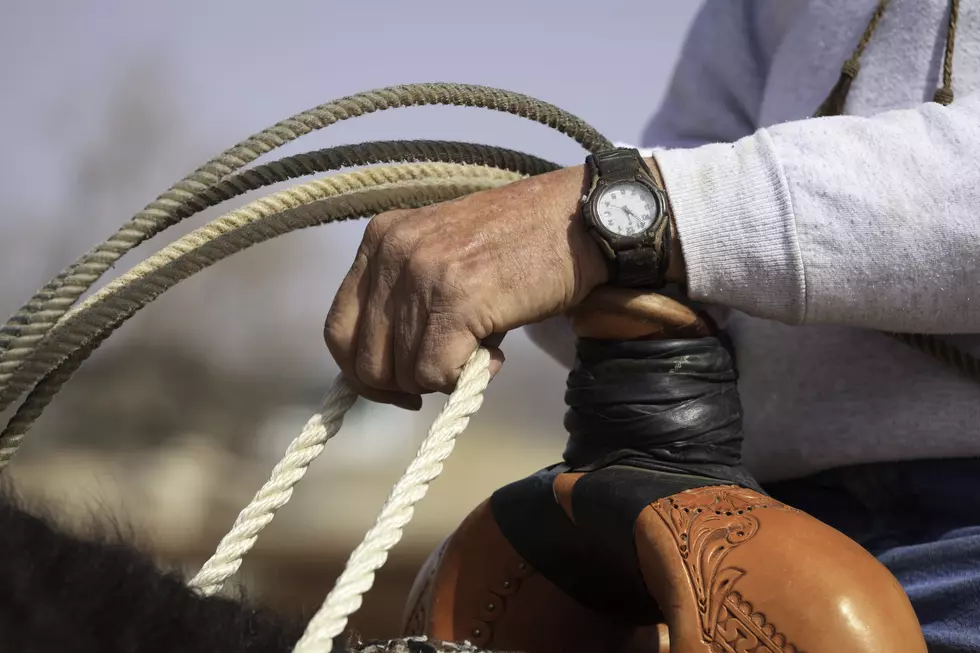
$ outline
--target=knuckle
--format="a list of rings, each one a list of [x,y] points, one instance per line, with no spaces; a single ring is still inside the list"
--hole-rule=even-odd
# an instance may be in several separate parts
[[[476,299],[479,294],[479,288],[472,288],[468,289],[458,281],[459,277],[448,277],[440,275],[431,285],[431,292],[430,309],[438,316],[436,320],[449,321],[448,315],[454,315],[461,316],[469,312],[469,307]]]
[[[382,236],[373,253],[371,268],[375,281],[388,288],[392,287],[413,257],[414,238],[406,229],[394,227],[390,229]]]
[[[464,323],[457,314],[451,312],[430,314],[428,323],[418,359],[415,364],[415,382],[426,389],[439,391],[449,389],[455,380],[456,371],[452,363],[443,354],[457,335],[466,330]]]
[[[418,243],[413,249],[409,260],[409,264],[419,271],[428,274],[434,271],[438,263],[445,258],[441,243],[430,240]]]
[[[378,254],[381,260],[386,263],[391,263],[400,262],[410,257],[412,251],[413,239],[407,229],[395,227],[390,229],[381,237],[378,247]]]
[[[389,385],[390,375],[382,364],[380,364],[374,356],[368,353],[363,353],[357,357],[355,364],[355,372],[359,380],[369,386],[377,388],[384,388]]]
[[[459,281],[465,279],[465,275],[460,272],[461,264],[454,260],[438,247],[427,247],[414,250],[405,264],[405,274],[414,287],[425,291],[434,298],[463,295],[462,289],[459,285]]]
[[[429,285],[433,278],[433,259],[427,255],[426,250],[420,250],[413,253],[408,259],[406,263],[406,273],[409,279]]]
[[[482,278],[467,268],[463,262],[452,259],[444,259],[439,262],[438,269],[439,288],[441,293],[446,296],[466,297],[468,293],[467,286],[474,286],[473,281]]]
[[[425,361],[419,363],[415,372],[415,383],[428,390],[439,391],[449,386],[451,381],[451,375],[434,363]]]
[[[390,212],[377,215],[370,219],[365,228],[364,235],[365,244],[370,246],[380,243],[387,233],[396,217]]]
[[[452,257],[441,257],[436,262],[435,266],[438,272],[438,276],[443,283],[450,284],[454,284],[457,279],[461,278],[461,272],[464,264]]]
[[[345,357],[347,353],[347,345],[349,342],[349,335],[340,327],[340,322],[336,317],[336,310],[333,306],[328,313],[327,317],[324,322],[323,335],[324,340],[328,348],[335,358]]]

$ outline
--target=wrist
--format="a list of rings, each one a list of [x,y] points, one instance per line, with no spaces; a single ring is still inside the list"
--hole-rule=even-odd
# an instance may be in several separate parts
[[[669,266],[665,274],[665,280],[671,284],[684,284],[686,280],[686,268],[680,238],[674,217],[674,212],[671,206],[669,193],[667,192],[665,183],[657,162],[654,157],[645,157],[644,160],[649,167],[656,184],[663,189],[671,224],[671,249]]]
[[[583,297],[594,289],[608,283],[611,278],[609,263],[595,239],[583,229],[581,236],[583,243],[579,249],[581,253],[576,262],[576,274],[579,279],[579,284],[584,292]],[[577,219],[581,222],[581,215]]]
[[[593,236],[588,233],[582,212],[581,197],[588,191],[589,181],[585,166],[579,165],[566,168],[551,174],[555,175],[556,185],[560,187],[561,203],[561,214],[570,218],[567,228],[568,239],[573,261],[577,294],[581,299],[595,288],[610,281],[610,271],[609,264],[598,243]]]

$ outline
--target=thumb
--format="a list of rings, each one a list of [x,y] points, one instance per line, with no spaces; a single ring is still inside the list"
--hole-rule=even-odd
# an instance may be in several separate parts
[[[480,346],[487,349],[490,354],[491,358],[489,369],[491,381],[501,369],[506,357],[500,346],[507,332],[493,333],[481,340]]]
[[[505,360],[505,356],[502,350],[496,347],[488,347],[484,344],[491,356],[489,367],[490,380],[492,381],[501,369]]]

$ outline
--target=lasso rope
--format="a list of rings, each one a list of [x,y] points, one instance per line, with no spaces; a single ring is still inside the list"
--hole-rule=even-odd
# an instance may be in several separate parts
[[[537,174],[556,169],[557,165],[532,156],[506,149],[474,144],[437,141],[424,141],[414,142],[394,141],[337,147],[287,158],[234,175],[199,193],[194,200],[174,209],[175,218],[183,219],[220,203],[265,186],[317,172],[390,161],[436,161],[482,165],[525,174]],[[42,348],[38,339],[32,340],[26,354],[15,356],[16,362],[9,360],[11,372],[0,386],[0,411],[4,410],[38,380],[41,365],[26,362],[38,356],[63,356],[63,352],[38,354],[50,345],[46,342]],[[20,329],[24,337],[37,331],[47,334],[53,326],[37,325]],[[0,348],[0,369],[3,364],[5,352]],[[365,214],[356,214],[335,219],[357,218]],[[6,461],[0,452],[0,470]],[[41,316],[51,311],[40,310],[34,315]],[[331,178],[320,183],[341,183]],[[58,319],[64,316],[65,311],[60,311]]]
[[[81,364],[112,332],[144,306],[181,281],[224,258],[255,244],[296,229],[401,207],[406,208],[449,199],[518,179],[521,174],[487,167],[436,163],[425,163],[386,167],[348,173],[310,182],[260,199],[194,231],[148,258],[64,315],[19,373],[32,380],[42,378],[0,435],[0,471],[8,464],[28,430],[60,388]]]
[[[4,394],[13,374],[31,354],[34,347],[74,303],[123,255],[139,244],[197,211],[193,208],[208,197],[210,191],[223,179],[265,154],[305,135],[340,121],[390,108],[429,105],[449,105],[479,107],[509,113],[545,124],[571,137],[589,150],[611,146],[610,142],[581,119],[554,106],[528,96],[499,89],[461,84],[434,83],[401,85],[357,94],[307,110],[274,125],[232,147],[191,173],[143,209],[111,237],[57,276],[31,298],[0,330],[0,398],[0,411],[12,401]]]
[[[592,152],[612,144],[582,120],[547,103],[498,89],[458,84],[416,84],[361,93],[305,111],[239,143],[185,177],[132,218],[111,237],[71,265],[35,294],[0,330],[0,412],[29,393],[0,435],[0,472],[7,465],[35,421],[75,370],[124,322],[175,284],[227,257],[253,245],[300,228],[452,199],[558,168],[555,164],[518,152],[488,146],[434,141],[394,141],[338,147],[286,158],[240,171],[259,157],[308,133],[345,119],[395,107],[441,104],[489,108],[534,120],[566,134]],[[335,586],[297,644],[296,652],[331,651],[334,639],[341,634],[405,527],[471,416],[479,409],[489,378],[489,352],[477,348],[405,473],[393,488],[374,525],[353,552]],[[217,550],[190,583],[205,595],[217,592],[239,567],[258,536],[290,498],[296,484],[339,427],[357,396],[339,376],[316,414],[293,441],[267,481],[239,516]],[[206,209],[259,188],[311,174],[348,167],[402,162],[310,181],[260,199],[218,218],[157,252],[74,308],[79,298],[125,253],[171,226]],[[930,337],[916,336],[905,341],[959,365],[980,379],[980,362],[935,346]]]

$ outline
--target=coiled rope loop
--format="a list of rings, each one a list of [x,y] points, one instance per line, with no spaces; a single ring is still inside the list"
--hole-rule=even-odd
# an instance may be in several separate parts
[[[0,469],[7,465],[30,428],[66,381],[109,335],[142,308],[179,282],[231,255],[258,243],[297,229],[397,208],[409,208],[454,198],[521,178],[521,174],[490,168],[452,164],[413,164],[348,173],[310,182],[261,199],[216,220],[181,238],[110,283],[65,315],[51,331],[37,355],[29,360],[22,371],[42,379],[34,388],[0,435]]]
[[[6,390],[15,373],[54,324],[121,256],[151,237],[198,211],[194,207],[207,202],[208,191],[222,180],[263,155],[303,136],[340,121],[391,108],[430,105],[449,105],[485,108],[508,113],[544,124],[572,138],[589,150],[612,146],[609,141],[581,119],[550,104],[525,95],[488,87],[447,83],[427,83],[395,86],[352,95],[297,114],[270,127],[227,150],[188,175],[138,213],[112,236],[65,270],[34,295],[0,330],[0,411],[14,400]]]

